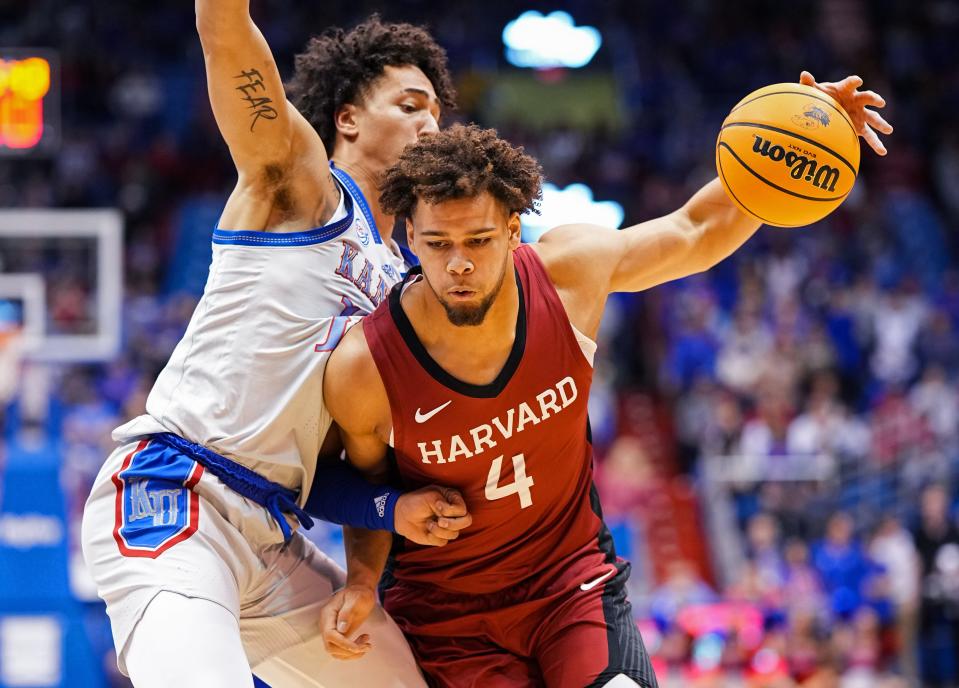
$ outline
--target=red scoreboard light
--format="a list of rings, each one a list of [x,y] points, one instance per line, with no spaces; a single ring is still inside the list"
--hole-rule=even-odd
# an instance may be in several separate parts
[[[50,153],[56,149],[59,143],[59,83],[57,71],[58,63],[54,54],[48,51],[0,50],[0,155],[24,155]]]

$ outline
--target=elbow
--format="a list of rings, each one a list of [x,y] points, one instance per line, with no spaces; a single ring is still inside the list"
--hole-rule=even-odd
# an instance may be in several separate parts
[[[196,29],[201,41],[204,45],[212,41],[216,34],[216,13],[209,7],[210,3],[206,0],[196,0]]]

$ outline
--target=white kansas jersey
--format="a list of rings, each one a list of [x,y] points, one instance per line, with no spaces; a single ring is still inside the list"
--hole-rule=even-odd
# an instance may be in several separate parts
[[[373,310],[408,268],[389,236],[381,240],[361,192],[347,175],[334,168],[341,187],[341,202],[331,221],[323,228],[293,233],[214,230],[213,256],[206,287],[185,333],[155,383],[146,403],[147,413],[114,430],[114,439],[121,442],[155,433],[172,432],[227,457],[290,489],[302,489],[301,503],[314,475],[317,455],[331,421],[322,399],[322,373],[329,355],[350,324]]]

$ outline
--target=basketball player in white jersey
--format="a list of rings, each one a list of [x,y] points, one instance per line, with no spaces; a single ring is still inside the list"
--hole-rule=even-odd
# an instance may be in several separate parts
[[[425,544],[442,545],[470,523],[460,496],[434,487],[401,496],[389,487],[367,484],[344,467],[330,466],[337,484],[315,477],[317,457],[331,421],[321,398],[322,371],[331,350],[353,320],[373,309],[409,267],[390,237],[393,221],[379,210],[375,182],[408,142],[436,129],[441,106],[452,105],[453,93],[444,54],[425,31],[408,25],[385,26],[375,17],[348,33],[329,33],[313,41],[298,59],[292,89],[301,111],[288,102],[271,52],[249,16],[248,0],[196,0],[196,12],[214,115],[238,170],[238,182],[213,233],[213,257],[206,288],[186,332],[148,397],[146,413],[113,432],[120,446],[102,467],[85,509],[82,535],[84,554],[110,616],[119,665],[138,688],[239,688],[265,682],[275,686],[423,686],[422,680],[400,631],[378,606],[352,643],[372,649],[361,661],[340,662],[325,652],[319,633],[319,610],[337,587],[375,586],[377,571],[365,575],[361,563],[350,578],[295,529],[299,522],[309,526],[307,492],[317,514],[334,521],[370,528],[392,529]],[[348,529],[345,543],[353,558],[363,561],[362,542]]]

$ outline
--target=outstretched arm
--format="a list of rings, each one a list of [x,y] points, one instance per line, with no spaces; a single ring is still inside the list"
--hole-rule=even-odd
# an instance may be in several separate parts
[[[196,22],[203,50],[210,100],[217,125],[228,146],[238,172],[238,183],[221,220],[221,226],[230,229],[301,229],[330,218],[338,202],[339,193],[329,175],[326,152],[318,135],[287,100],[274,58],[263,36],[250,17],[248,0],[195,0]]]
[[[668,215],[620,230],[588,225],[566,225],[551,230],[535,245],[561,295],[574,324],[586,334],[595,334],[608,293],[620,291],[639,291],[709,269],[738,249],[760,226],[759,222],[742,212],[730,201],[718,179],[708,183],[698,191],[679,209]],[[886,101],[871,91],[860,92],[861,79],[852,76],[835,83],[817,83],[804,71],[801,82],[819,88],[838,100],[851,117],[860,136],[882,156],[886,152],[874,131],[889,134],[893,128],[875,112],[866,107],[883,107]]]

